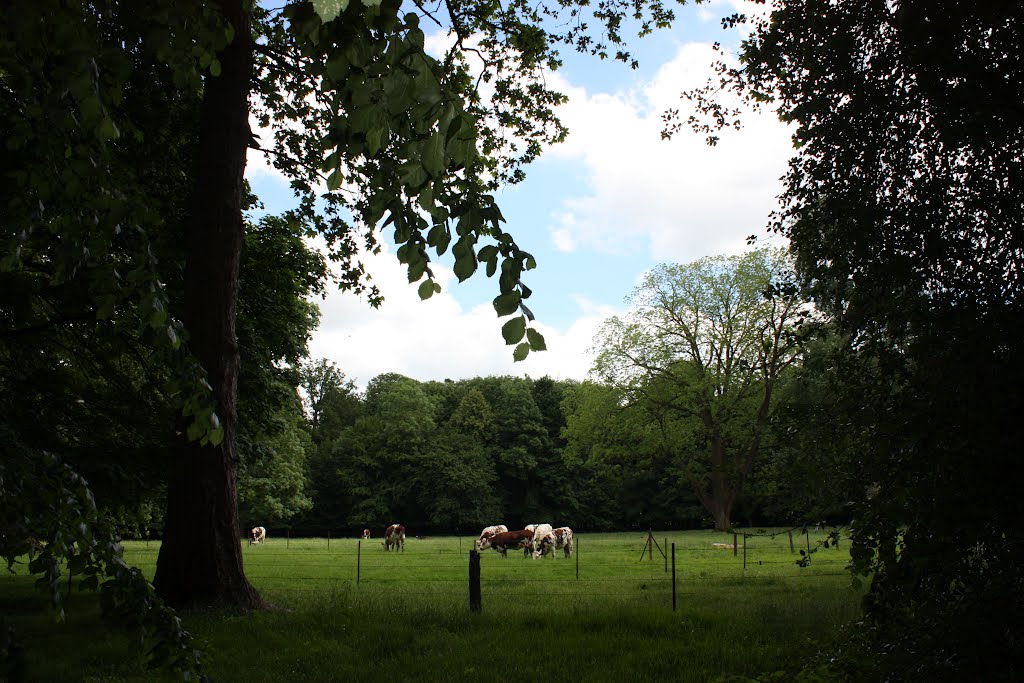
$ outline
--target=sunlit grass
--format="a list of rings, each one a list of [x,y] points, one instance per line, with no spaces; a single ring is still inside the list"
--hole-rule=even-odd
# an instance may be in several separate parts
[[[857,616],[860,592],[850,587],[847,547],[820,550],[806,568],[795,563],[808,540],[794,536],[794,552],[785,533],[747,538],[745,567],[741,536],[738,550],[714,548],[712,543],[732,543],[732,535],[703,532],[653,532],[659,546],[668,551],[668,564],[658,549],[644,554],[645,533],[579,534],[575,557],[533,560],[511,552],[506,560],[491,550],[481,554],[482,612],[469,612],[468,587],[470,537],[408,538],[404,552],[384,552],[378,540],[270,538],[266,544],[242,547],[247,575],[275,610],[247,616],[201,613],[183,615],[204,653],[207,672],[221,681],[360,680],[501,680],[549,675],[571,680],[651,680],[706,681],[729,676],[754,676],[764,671],[798,670],[841,624]],[[95,598],[72,595],[73,621],[56,627],[38,617],[39,603],[26,577],[0,578],[0,604],[13,605],[18,631],[28,633],[35,680],[132,680],[142,674],[125,634],[98,625]],[[152,577],[160,544],[129,541],[125,558]],[[675,543],[676,611],[672,610],[671,545]],[[812,548],[824,534],[810,536]]]

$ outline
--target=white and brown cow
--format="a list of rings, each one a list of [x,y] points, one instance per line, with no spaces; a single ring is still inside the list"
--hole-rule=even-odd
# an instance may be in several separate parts
[[[261,526],[258,526],[251,529],[249,539],[250,545],[255,543],[260,544],[264,543],[266,538],[266,532],[265,528]]]
[[[371,535],[370,529],[363,529],[362,534],[361,539],[366,540],[370,539]]]
[[[573,531],[568,527],[561,527],[553,530],[556,541],[555,546],[556,550],[559,548],[563,549],[565,558],[571,557],[574,549],[573,540]],[[557,558],[557,551],[555,554]]]
[[[404,526],[396,523],[389,525],[385,531],[384,546],[385,551],[390,550],[393,546],[396,551],[400,549],[404,552],[404,546],[406,534]]]
[[[540,524],[535,526],[534,531],[534,536],[528,554],[532,554],[535,559],[541,557],[548,552],[548,548],[553,548],[555,544],[555,539],[552,526],[549,524]]]
[[[495,525],[484,528],[480,534],[478,539],[475,543],[475,548],[480,551],[480,543],[486,538],[488,538],[498,533],[503,533],[509,531],[506,525]]]
[[[529,524],[523,528],[533,533],[537,527],[542,525],[536,524]],[[530,546],[524,546],[524,557],[528,557],[532,551],[532,540]]]
[[[529,550],[532,544],[534,534],[532,530],[524,529],[524,530],[500,532],[478,541],[478,550],[485,550],[490,547],[500,553],[502,557],[507,558],[507,550],[511,548],[523,548]]]

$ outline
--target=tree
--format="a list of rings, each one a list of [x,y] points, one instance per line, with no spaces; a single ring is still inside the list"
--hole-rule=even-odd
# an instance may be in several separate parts
[[[679,459],[699,500],[713,517],[716,530],[728,530],[732,509],[754,467],[773,406],[773,395],[780,373],[797,359],[797,325],[806,313],[787,281],[787,260],[782,252],[762,250],[735,257],[708,257],[687,265],[660,265],[648,274],[629,299],[633,309],[626,319],[614,318],[607,320],[595,339],[599,351],[594,367],[599,377],[623,390],[625,400],[646,412],[648,420],[663,432],[663,445]]]
[[[778,0],[770,17],[755,24],[736,68],[723,68],[721,81],[694,95],[705,111],[714,111],[713,90],[733,90],[795,124],[793,156],[774,227],[791,238],[801,278],[819,309],[832,317],[843,343],[830,357],[831,381],[844,439],[858,448],[841,461],[842,476],[861,484],[853,505],[855,570],[873,577],[865,618],[845,645],[841,665],[858,679],[957,679],[982,669],[990,679],[1015,680],[1022,669],[1020,585],[1024,554],[1019,522],[1024,506],[1011,473],[1018,462],[1024,353],[1021,336],[1024,196],[1024,32],[1015,3],[821,2]]]
[[[587,381],[568,391],[562,405],[566,424],[563,433],[567,441],[563,457],[574,479],[574,487],[579,503],[580,525],[607,529],[668,527],[681,523],[698,525],[704,516],[678,461],[664,443],[664,434],[643,411],[629,405],[624,390],[607,384]]]
[[[545,346],[524,303],[531,293],[521,276],[536,263],[500,226],[503,218],[490,193],[500,182],[515,181],[544,145],[565,136],[551,108],[564,99],[544,86],[543,69],[557,67],[560,44],[629,62],[620,33],[624,7],[593,11],[598,41],[575,5],[499,7],[486,1],[445,5],[455,44],[440,61],[425,53],[420,18],[438,19],[425,8],[401,16],[399,2],[291,3],[269,12],[244,0],[226,0],[198,5],[164,0],[140,14],[134,4],[110,0],[68,4],[21,0],[4,4],[3,79],[5,129],[11,132],[4,167],[11,201],[4,219],[4,270],[22,269],[26,253],[43,255],[63,280],[80,287],[89,305],[78,314],[122,319],[150,330],[150,342],[173,358],[175,395],[182,405],[181,436],[168,487],[166,524],[155,583],[172,604],[262,606],[262,601],[243,576],[238,538],[236,453],[238,360],[235,324],[243,234],[243,177],[248,147],[264,145],[300,196],[298,216],[326,238],[345,289],[366,289],[358,247],[375,248],[377,227],[393,228],[399,256],[425,299],[438,290],[429,267],[428,249],[441,255],[451,247],[458,279],[468,278],[482,262],[489,276],[499,273],[495,311],[509,317],[501,332],[518,359]],[[154,210],[146,170],[153,168],[163,103],[169,103],[192,141],[192,165],[177,168],[187,196],[164,215]],[[153,245],[159,231],[185,250],[181,299],[171,299]],[[631,7],[641,35],[668,24],[673,15],[657,0]],[[274,128],[271,141],[256,140],[249,129],[249,115]],[[471,78],[466,53],[483,57],[482,78]],[[491,98],[479,94],[485,80],[495,85]]]

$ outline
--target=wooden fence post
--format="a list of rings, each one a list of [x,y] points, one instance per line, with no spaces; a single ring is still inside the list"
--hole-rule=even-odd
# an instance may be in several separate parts
[[[743,535],[743,569],[744,577],[746,572],[747,562],[747,545],[746,543],[747,535],[745,532]]]
[[[673,611],[676,611],[677,596],[676,579],[675,543],[671,543],[671,556],[672,578],[672,607]]]
[[[738,550],[737,535],[734,531],[733,537],[733,541],[734,557],[738,555]]]
[[[360,582],[361,564],[361,539],[357,541],[357,586]]]
[[[470,551],[469,562],[469,594],[470,610],[473,612],[481,612],[481,606],[480,564],[480,555],[475,549]]]
[[[807,557],[809,560],[810,556],[809,532],[807,528],[807,527],[804,528],[807,550]]]

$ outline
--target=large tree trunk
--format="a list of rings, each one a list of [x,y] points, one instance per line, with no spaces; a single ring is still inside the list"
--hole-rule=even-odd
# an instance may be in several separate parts
[[[241,533],[237,508],[236,397],[239,357],[235,334],[235,318],[239,281],[239,262],[243,236],[242,194],[246,152],[249,138],[248,116],[252,66],[251,23],[239,0],[222,0],[219,8],[235,28],[235,39],[218,56],[222,69],[220,76],[206,78],[201,110],[197,178],[185,240],[186,253],[184,315],[190,349],[206,370],[225,432],[220,446],[201,446],[182,437],[169,484],[164,536],[158,560],[154,584],[161,596],[172,606],[216,606],[249,609],[263,607],[263,601],[244,575],[241,551]]]

